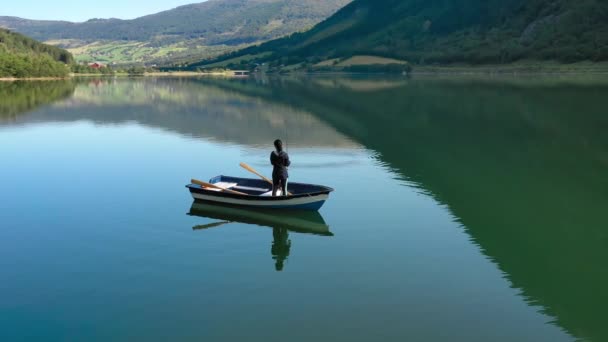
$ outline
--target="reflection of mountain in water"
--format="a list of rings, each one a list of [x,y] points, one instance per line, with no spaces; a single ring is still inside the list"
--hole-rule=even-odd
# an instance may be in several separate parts
[[[175,79],[146,79],[126,80],[96,81],[78,84],[73,97],[56,105],[51,109],[30,114],[18,119],[23,122],[36,122],[89,120],[100,124],[120,123],[135,121],[141,124],[174,131],[184,135],[214,139],[220,141],[253,146],[266,146],[276,137],[287,139],[292,147],[318,147],[325,146],[348,148],[356,147],[354,143],[309,113],[286,106],[215,87],[211,84]]]
[[[31,81],[23,82],[0,82],[0,124],[16,121],[18,115],[34,110],[40,107],[68,97],[73,94],[75,87],[74,83],[70,81],[43,81],[39,82]]]
[[[608,87],[604,85],[565,84],[561,82],[510,82],[421,80],[376,90],[345,86],[348,82],[286,81],[268,83],[263,93],[254,84],[249,91],[239,84],[233,88],[314,113],[343,133],[360,143],[379,152],[379,157],[403,177],[418,184],[440,202],[445,203],[487,255],[493,259],[530,303],[540,305],[556,319],[556,323],[577,337],[595,340],[608,340],[604,311],[608,304],[608,173],[608,117],[605,113],[605,103]]]

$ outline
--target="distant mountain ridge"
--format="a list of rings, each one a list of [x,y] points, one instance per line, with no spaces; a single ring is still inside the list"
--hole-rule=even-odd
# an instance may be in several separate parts
[[[93,19],[80,23],[63,21],[31,20],[13,17],[0,17],[0,27],[8,28],[42,41],[55,41],[63,47],[74,43],[60,40],[78,40],[80,45],[97,41],[139,42],[151,47],[163,47],[175,44],[184,44],[175,48],[181,51],[190,48],[204,46],[236,46],[266,41],[296,32],[308,29],[326,18],[351,1],[350,0],[210,0],[205,2],[181,6],[170,10],[130,20],[112,19]]]
[[[465,3],[454,0],[356,0],[310,30],[230,54],[209,63],[247,55],[264,57],[251,60],[257,62],[280,60],[282,65],[346,57],[354,55],[371,55],[402,59],[418,64],[447,63],[508,63],[525,59],[573,62],[585,60],[600,61],[608,60],[608,2],[599,0],[470,0]]]

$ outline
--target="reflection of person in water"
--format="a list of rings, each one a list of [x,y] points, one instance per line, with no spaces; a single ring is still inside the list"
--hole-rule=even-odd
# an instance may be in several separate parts
[[[284,266],[284,262],[288,257],[290,253],[291,242],[289,239],[288,229],[284,228],[273,228],[273,236],[274,240],[272,244],[271,251],[274,260],[276,260],[275,267],[277,271],[282,271]]]

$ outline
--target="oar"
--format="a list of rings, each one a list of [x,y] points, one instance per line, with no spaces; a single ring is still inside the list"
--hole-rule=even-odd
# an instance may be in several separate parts
[[[241,195],[249,195],[245,193],[223,188],[210,183],[203,182],[195,179],[192,179],[191,182],[193,184],[199,185],[203,187],[211,188],[220,190],[226,192]]]
[[[241,161],[240,166],[252,173],[258,176],[265,181],[272,185],[273,185],[273,182],[269,179],[259,173],[254,169],[247,164],[242,162]]]
[[[265,181],[274,186],[273,182],[269,179],[257,172],[257,171],[247,164],[241,161],[240,166],[252,173],[258,176]],[[288,194],[289,196],[294,195],[288,191]]]
[[[228,224],[233,223],[230,221],[220,221],[222,222],[217,222],[204,225],[198,225],[194,227],[193,226],[193,230],[204,230],[219,227]]]

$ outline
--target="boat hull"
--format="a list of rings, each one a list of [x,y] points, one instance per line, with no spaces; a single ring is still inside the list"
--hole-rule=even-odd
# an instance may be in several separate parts
[[[328,197],[328,195],[319,195],[300,198],[296,198],[272,201],[268,201],[260,199],[244,199],[225,197],[221,197],[213,195],[191,192],[193,199],[200,201],[233,205],[247,207],[274,209],[310,210],[318,211],[324,204]]]

